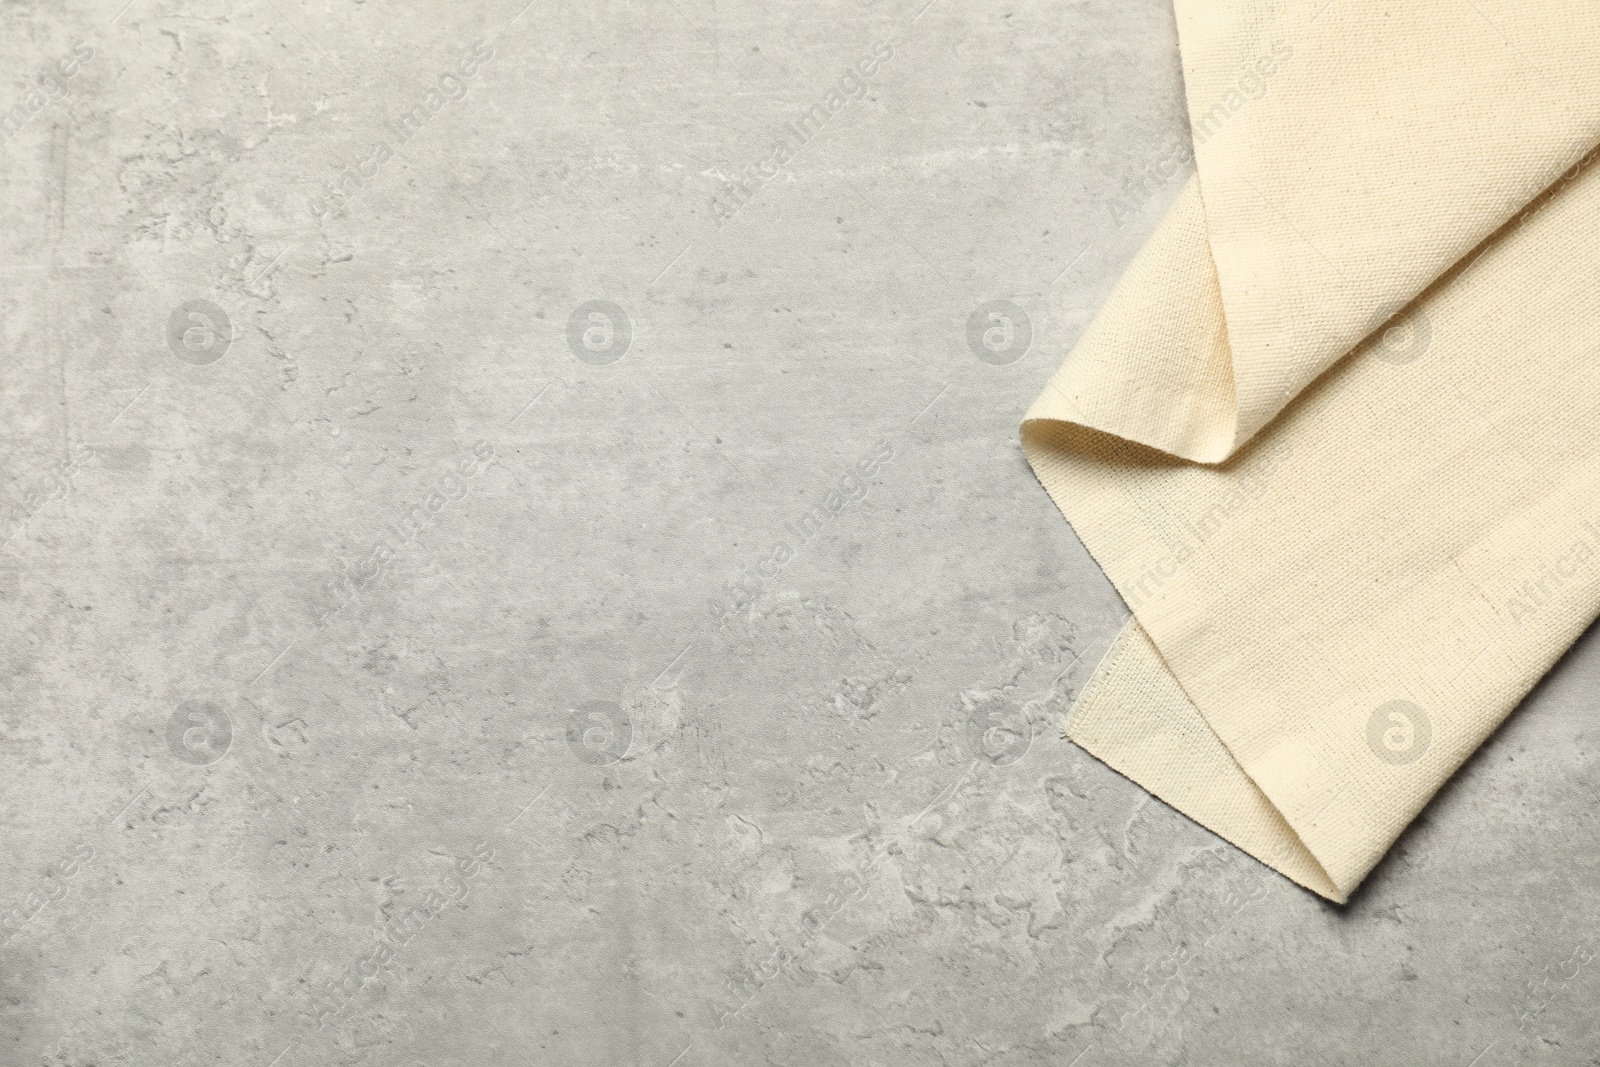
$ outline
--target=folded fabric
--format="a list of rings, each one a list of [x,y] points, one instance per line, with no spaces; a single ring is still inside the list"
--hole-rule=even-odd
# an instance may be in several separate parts
[[[1343,903],[1412,819],[1600,612],[1600,185],[1590,154],[1600,137],[1600,7],[1591,0],[1273,3],[1262,0],[1175,0],[1197,172],[1025,419],[1022,443],[1039,478],[1134,614],[1068,718],[1067,735],[1103,761],[1301,885]]]

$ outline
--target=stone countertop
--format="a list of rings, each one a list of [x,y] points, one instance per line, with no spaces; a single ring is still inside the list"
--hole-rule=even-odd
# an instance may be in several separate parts
[[[960,5],[949,0],[716,3],[71,0],[0,11],[3,272],[0,786],[0,1064],[6,1067],[927,1065],[1584,1064],[1600,1062],[1597,985],[1596,642],[1587,637],[1426,811],[1345,909],[1300,890],[1060,739],[1062,720],[1127,612],[1031,474],[1017,444],[1019,420],[1191,172],[1176,36],[1168,0]]]

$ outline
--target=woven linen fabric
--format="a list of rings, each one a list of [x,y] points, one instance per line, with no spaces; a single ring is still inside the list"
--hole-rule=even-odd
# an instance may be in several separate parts
[[[1197,172],[1026,417],[1022,444],[1040,480],[1134,614],[1068,718],[1067,735],[1106,763],[1296,882],[1343,903],[1428,801],[1600,612],[1600,215],[1600,175],[1591,164],[1600,128],[1600,7],[1591,0],[1271,3],[1260,0],[1175,0]]]

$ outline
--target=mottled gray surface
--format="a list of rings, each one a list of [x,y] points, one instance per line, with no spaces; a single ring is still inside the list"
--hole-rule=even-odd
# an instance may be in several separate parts
[[[79,0],[3,6],[3,395],[1,758],[0,1064],[30,1067],[692,1065],[1585,1064],[1600,1062],[1595,693],[1600,647],[1588,639],[1450,786],[1344,910],[1294,887],[1059,739],[1058,723],[1122,622],[1125,609],[1030,474],[1016,442],[1018,420],[1178,190],[1186,120],[1169,2],[585,2],[321,0]],[[893,49],[842,107],[829,114],[828,92],[881,41]],[[775,169],[771,147],[813,103],[825,121]]]

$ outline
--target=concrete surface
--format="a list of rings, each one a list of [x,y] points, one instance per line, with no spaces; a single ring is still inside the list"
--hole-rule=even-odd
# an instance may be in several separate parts
[[[506,0],[72,0],[0,10],[3,87],[3,641],[0,1064],[54,1067],[624,1065],[1594,1064],[1600,1056],[1595,694],[1600,648],[1587,639],[1428,811],[1345,910],[1297,889],[1059,739],[1057,724],[1123,620],[1124,608],[1029,473],[1016,442],[1019,418],[1179,188],[1186,126],[1169,0],[590,3]]]

